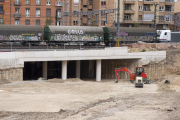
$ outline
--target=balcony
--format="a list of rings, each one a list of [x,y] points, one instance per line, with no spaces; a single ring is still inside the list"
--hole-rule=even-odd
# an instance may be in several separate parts
[[[40,17],[40,14],[36,14],[36,17]]]
[[[135,4],[135,0],[124,0],[124,4]]]
[[[0,14],[4,14],[4,13],[3,9],[1,12],[0,10]]]
[[[16,1],[15,0],[14,5],[19,6],[21,5],[21,2],[20,1]]]
[[[144,4],[154,4],[154,0],[144,0]]]
[[[62,18],[62,16],[57,16],[57,18]]]
[[[130,19],[124,19],[123,23],[135,23],[135,21],[133,21],[133,20],[129,18]]]
[[[136,12],[134,10],[130,9],[124,9],[124,13],[127,14],[134,14]]]
[[[36,5],[40,5],[42,3],[40,2],[36,2]]]
[[[14,16],[16,18],[20,18],[21,16],[21,14],[19,13],[15,13]]]
[[[153,14],[155,12],[150,10],[152,9],[145,9],[144,8],[143,13],[151,14],[152,13]]]
[[[61,2],[56,2],[56,6],[59,7],[59,6],[63,6]]]

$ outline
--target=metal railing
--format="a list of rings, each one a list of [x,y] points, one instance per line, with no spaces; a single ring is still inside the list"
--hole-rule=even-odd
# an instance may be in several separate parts
[[[20,15],[22,14],[18,13],[13,15],[15,16],[13,17],[18,18],[22,16]]]
[[[154,0],[143,0],[146,2],[154,2]]]
[[[175,2],[175,0],[165,0],[165,2]]]
[[[143,9],[143,11],[152,11],[149,9]]]
[[[123,0],[126,1],[136,1],[134,0]]]
[[[132,21],[132,19],[123,19],[126,21]]]
[[[63,6],[62,3],[56,2],[56,6]]]

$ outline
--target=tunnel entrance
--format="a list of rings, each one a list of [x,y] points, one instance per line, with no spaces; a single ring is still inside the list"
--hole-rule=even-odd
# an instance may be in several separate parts
[[[81,79],[86,80],[95,80],[96,74],[96,61],[94,60],[85,60],[81,61]]]
[[[46,64],[48,64],[47,67],[48,65],[47,70],[48,68],[47,73],[47,78],[50,79],[57,78],[61,78],[62,71],[61,73],[62,69],[62,62],[60,61],[50,61]]]
[[[26,62],[24,63],[23,74],[23,80],[36,80],[41,77],[42,77],[42,62]]]
[[[67,78],[76,78],[76,61],[68,61],[67,66]]]

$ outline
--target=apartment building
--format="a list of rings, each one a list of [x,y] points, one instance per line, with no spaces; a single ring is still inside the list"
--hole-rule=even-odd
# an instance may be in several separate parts
[[[0,24],[10,24],[10,0],[0,0]]]
[[[84,15],[80,16],[81,18],[81,24],[79,25],[84,26],[106,26],[110,27],[113,26],[114,20],[110,17],[114,14],[113,13],[109,14],[107,14],[107,22],[106,19],[106,13],[101,12],[103,13],[101,14],[96,15],[98,16],[94,15]],[[81,10],[80,8],[80,10],[85,12],[88,11],[102,10],[109,9],[114,9],[115,5],[114,7],[114,1],[112,0],[80,0],[79,2]]]
[[[156,15],[157,15],[156,24],[156,28],[159,29],[170,29],[170,27],[174,25],[173,17],[174,13],[174,7],[175,1],[173,0],[120,0],[120,20],[121,26],[128,27],[149,27],[154,27],[154,22],[155,8],[155,4],[158,4],[156,8],[157,8]],[[113,1],[116,3],[116,9],[117,7],[118,0]],[[116,21],[117,23],[117,18]]]

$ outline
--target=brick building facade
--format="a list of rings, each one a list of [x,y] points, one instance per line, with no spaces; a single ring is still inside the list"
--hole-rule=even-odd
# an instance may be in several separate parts
[[[10,0],[0,0],[0,24],[10,24]]]

